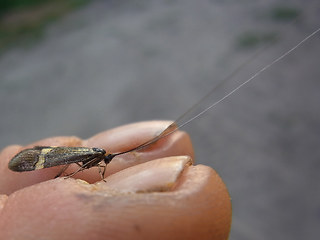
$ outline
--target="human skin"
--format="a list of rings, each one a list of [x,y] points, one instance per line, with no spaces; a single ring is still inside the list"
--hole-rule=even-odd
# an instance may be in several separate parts
[[[148,147],[138,152],[133,152],[115,157],[107,167],[104,181],[103,182],[96,167],[83,171],[70,178],[52,178],[60,171],[61,167],[56,167],[21,173],[13,172],[8,169],[8,163],[13,156],[23,149],[35,146],[82,146],[103,148],[112,153],[127,150],[150,139],[158,134],[167,126],[168,122],[155,121],[132,124],[100,133],[86,140],[82,140],[75,137],[57,137],[45,139],[24,147],[15,145],[5,148],[0,154],[0,194],[0,225],[0,233],[1,239],[153,239],[227,239],[229,234],[231,222],[231,202],[227,189],[220,177],[212,168],[202,165],[192,165],[193,151],[189,136],[184,132],[178,131],[162,139]],[[67,174],[76,171],[79,167],[73,163],[68,169]]]

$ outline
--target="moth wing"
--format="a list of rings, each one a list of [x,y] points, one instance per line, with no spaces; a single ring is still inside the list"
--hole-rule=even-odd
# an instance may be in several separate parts
[[[11,160],[8,165],[9,169],[20,172],[23,171],[30,171],[34,170],[39,158],[39,155],[41,151],[40,149],[32,148],[30,149],[26,149],[20,152],[14,156]]]
[[[54,147],[47,151],[43,149],[41,155],[42,153],[45,160],[44,163],[44,168],[60,165],[86,161],[87,159],[98,158],[103,158],[104,156],[103,152],[98,152],[91,148],[81,147]]]

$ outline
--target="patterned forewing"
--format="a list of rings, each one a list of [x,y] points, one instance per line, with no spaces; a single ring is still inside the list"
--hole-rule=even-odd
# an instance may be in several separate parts
[[[56,147],[49,149],[46,151],[44,148],[40,154],[39,158],[40,160],[43,156],[44,162],[44,168],[66,164],[74,163],[78,162],[82,162],[88,159],[89,158],[103,158],[104,154],[100,152],[95,151],[91,148],[79,147]]]

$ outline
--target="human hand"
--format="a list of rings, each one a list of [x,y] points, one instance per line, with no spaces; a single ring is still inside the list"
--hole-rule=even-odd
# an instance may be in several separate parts
[[[15,145],[5,148],[0,154],[0,193],[9,195],[0,195],[0,233],[1,239],[228,239],[231,221],[231,208],[230,197],[224,184],[215,171],[209,167],[201,165],[192,166],[193,149],[190,139],[186,133],[178,131],[162,139],[139,152],[134,152],[115,157],[107,167],[105,182],[101,180],[97,168],[92,168],[78,173],[73,177],[82,179],[87,182],[72,178],[63,178],[51,179],[60,171],[61,167],[55,167],[20,173],[10,171],[7,164],[13,156],[24,148],[40,145],[45,146],[83,146],[103,148],[112,153],[129,149],[152,138],[168,125],[168,122],[157,122],[153,121],[128,125],[98,134],[87,140],[82,140],[75,137],[58,137],[45,139],[25,147]],[[68,169],[68,173],[74,172],[79,167],[73,163]]]

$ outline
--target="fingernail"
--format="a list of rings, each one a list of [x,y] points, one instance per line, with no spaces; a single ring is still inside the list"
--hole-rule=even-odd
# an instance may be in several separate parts
[[[168,191],[172,188],[183,171],[186,167],[192,164],[191,158],[187,156],[174,156],[155,160],[151,161],[128,168],[112,175],[105,179],[106,183],[105,182],[106,186],[117,190],[123,192],[159,192]]]

